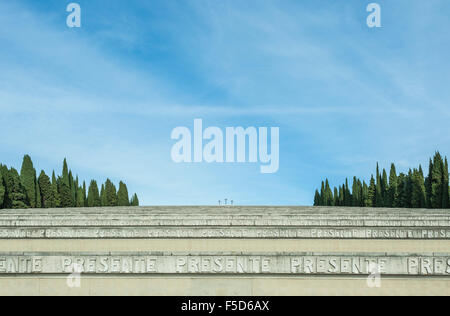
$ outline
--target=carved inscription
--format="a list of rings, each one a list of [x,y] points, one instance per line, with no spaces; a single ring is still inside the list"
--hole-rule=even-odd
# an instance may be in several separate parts
[[[69,274],[74,272],[75,267],[84,274],[279,274],[302,275],[370,275],[370,267],[375,264],[381,274],[388,275],[431,276],[450,276],[450,255],[412,255],[392,256],[380,254],[350,255],[316,254],[274,254],[262,255],[258,254],[234,255],[210,254],[145,254],[135,253],[137,254],[83,255],[62,255],[52,254],[26,255],[0,254],[0,274]]]
[[[275,227],[210,227],[206,228],[200,227],[122,227],[111,228],[95,227],[84,228],[66,227],[44,228],[22,227],[0,227],[0,239],[44,239],[99,238],[208,238],[282,238],[327,239],[450,239],[450,229],[433,228],[429,229],[425,228],[350,228],[305,228]]]

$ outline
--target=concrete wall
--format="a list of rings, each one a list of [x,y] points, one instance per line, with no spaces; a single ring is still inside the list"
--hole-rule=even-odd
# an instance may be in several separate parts
[[[156,274],[127,275],[117,274],[82,274],[80,288],[72,288],[67,285],[67,274],[36,273],[2,274],[1,259],[11,253],[39,253],[45,256],[63,252],[69,256],[80,252],[94,256],[101,253],[120,252],[142,253],[147,252],[218,253],[238,252],[244,255],[255,253],[269,254],[274,252],[288,254],[310,252],[364,256],[377,253],[380,258],[400,253],[410,257],[420,257],[432,262],[434,253],[440,253],[440,264],[450,258],[450,210],[426,210],[335,208],[267,207],[150,207],[146,208],[117,208],[34,210],[0,210],[0,260],[0,295],[205,295],[450,295],[450,275],[443,266],[439,275],[381,275],[381,288],[368,287],[366,275],[308,275],[298,274],[280,275],[275,273],[242,275],[235,274],[217,275],[193,274],[189,275],[171,274],[160,275]],[[132,233],[126,238],[109,238],[96,233],[102,229],[112,231],[119,236],[125,229]],[[263,234],[268,231],[290,232],[315,232],[305,237],[299,233],[282,233],[275,238]],[[138,234],[157,230],[170,237],[143,237]],[[318,231],[327,232],[339,230],[345,234],[326,238],[326,234],[317,234]],[[63,238],[45,234],[51,231],[70,232]],[[178,230],[186,230],[196,238],[188,238],[178,233],[172,234]],[[44,232],[15,237],[16,231],[29,232]],[[383,234],[372,234],[380,229],[391,233]],[[223,237],[230,230],[237,232]],[[94,238],[81,238],[85,234]],[[217,238],[217,232],[221,232],[221,237]]]
[[[208,277],[198,276],[194,277],[178,276],[141,276],[137,277],[123,276],[116,276],[102,277],[88,276],[81,278],[81,288],[68,288],[65,276],[50,276],[44,277],[30,276],[22,277],[0,277],[0,295],[154,295],[178,295],[187,296],[210,295],[245,295],[254,296],[309,295],[443,295],[450,296],[450,281],[446,278],[396,278],[388,277],[382,278],[380,288],[369,288],[364,277],[354,278],[346,277],[281,277],[277,276],[261,277]]]

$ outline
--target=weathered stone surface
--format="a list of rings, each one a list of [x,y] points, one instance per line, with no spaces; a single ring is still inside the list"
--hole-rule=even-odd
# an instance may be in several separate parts
[[[105,208],[0,210],[0,276],[1,288],[14,289],[18,294],[31,293],[114,293],[121,286],[128,286],[124,293],[149,294],[149,279],[154,289],[167,291],[154,293],[172,294],[179,293],[221,293],[225,281],[231,294],[238,295],[261,293],[272,295],[283,293],[291,295],[298,293],[311,294],[309,289],[314,288],[325,294],[341,294],[344,288],[355,294],[373,294],[375,289],[369,288],[368,276],[380,271],[382,293],[414,294],[421,293],[430,294],[429,288],[440,294],[450,283],[450,210],[364,209],[352,208],[270,207],[132,207],[128,208]],[[81,282],[81,288],[71,288],[68,282],[77,277]]]
[[[47,228],[25,227],[0,227],[0,239],[95,239],[100,238],[111,239],[158,238],[257,238],[261,239],[270,238],[329,239],[450,239],[450,228],[422,228],[412,227],[406,228],[384,227],[369,227],[365,228],[355,227],[350,228],[334,227],[327,228],[319,227],[240,227],[236,226],[184,227],[171,226],[159,227],[55,227]]]
[[[93,254],[35,253],[0,253],[0,274],[69,274],[74,273],[93,274],[225,274],[310,275],[368,275],[378,272],[382,275],[427,276],[450,277],[450,254],[404,254],[366,253],[362,254],[334,253],[235,253],[115,253]]]
[[[345,239],[450,239],[450,210],[341,208],[311,207],[169,207],[89,208],[55,209],[0,210],[0,239],[25,239],[29,238],[56,239],[85,238],[298,238],[307,239],[314,238]]]
[[[0,226],[6,227],[10,226],[15,227],[21,226],[38,227],[66,226],[77,227],[89,226],[110,227],[133,226],[295,226],[306,227],[311,226],[334,227],[450,227],[450,220],[446,219],[440,219],[436,220],[428,219],[366,219],[335,219],[295,218],[279,219],[275,217],[271,218],[268,217],[260,219],[237,218],[229,219],[215,218],[211,216],[202,218],[164,218],[162,216],[159,218],[153,218],[143,217],[136,219],[114,218],[116,219],[104,218],[73,218],[33,219],[34,218],[15,220],[0,220]]]

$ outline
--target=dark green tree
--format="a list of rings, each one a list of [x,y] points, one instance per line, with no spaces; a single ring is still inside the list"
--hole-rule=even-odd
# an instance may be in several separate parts
[[[6,187],[8,191],[7,193],[8,199],[7,204],[7,208],[18,209],[28,208],[27,192],[21,181],[19,174],[15,168],[11,168],[8,173],[8,179]]]
[[[323,205],[328,206],[332,206],[333,204],[333,196],[332,191],[330,187],[328,179],[326,179],[325,184],[324,200],[325,204]]]
[[[345,206],[345,197],[344,199],[345,193],[344,194],[345,188],[345,186],[343,185],[341,186],[339,186],[339,194],[338,199],[340,207],[341,206]]]
[[[428,176],[425,179],[426,197],[426,204],[427,208],[431,208],[432,207],[431,203],[432,189],[432,180],[433,164],[432,159],[430,159],[429,164]]]
[[[105,202],[106,202],[104,206],[117,206],[118,204],[118,199],[115,185],[112,183],[110,179],[107,179],[104,189],[105,198]]]
[[[447,157],[445,157],[445,159],[443,169],[443,178],[442,182],[443,188],[443,195],[442,208],[446,208],[445,209],[449,208],[449,203],[450,205],[449,198],[449,169]]]
[[[352,191],[352,206],[356,207],[361,205],[361,198],[362,190],[360,181],[355,177],[353,178]]]
[[[398,191],[398,196],[397,207],[403,208],[406,207],[406,195],[407,197],[406,190],[406,177],[404,173],[400,173],[397,179]]]
[[[352,196],[349,187],[348,180],[346,177],[345,181],[344,198],[344,206],[352,206]]]
[[[38,181],[39,186],[41,194],[42,202],[42,207],[45,208],[50,208],[55,207],[54,197],[53,192],[52,183],[51,185],[50,178],[45,174],[46,173],[42,170],[39,176]]]
[[[137,194],[135,193],[132,198],[130,202],[130,205],[133,206],[139,206],[139,200]]]
[[[85,181],[83,181],[83,195],[85,203],[84,206],[86,207],[88,206],[87,197],[87,189]]]
[[[441,156],[439,152],[437,152],[434,157],[433,162],[431,178],[431,198],[430,196],[431,203],[431,207],[435,209],[442,208],[443,194],[444,164]]]
[[[362,190],[362,194],[361,201],[362,205],[360,206],[366,207],[370,205],[367,205],[367,204],[369,200],[369,196],[368,198],[369,192],[369,188],[365,181],[363,181]]]
[[[326,196],[325,189],[325,184],[323,180],[321,184],[320,197],[320,204],[321,206],[325,206],[326,204],[326,199],[325,194]]]
[[[379,169],[379,165],[377,162],[376,171],[376,184],[375,199],[373,203],[373,206],[376,207],[382,207],[384,206],[383,191],[382,186],[382,182],[381,175]]]
[[[339,195],[338,190],[335,186],[333,192],[333,206],[340,206]]]
[[[77,198],[76,207],[84,207],[85,203],[83,192],[83,188],[79,186],[77,194]]]
[[[35,208],[37,204],[36,197],[36,176],[32,161],[29,155],[24,155],[20,176],[21,181],[24,188],[25,188],[27,200],[26,204],[32,208]]]
[[[60,181],[60,186],[59,184],[58,190],[60,197],[60,203],[61,207],[66,208],[72,207],[73,205],[70,188],[62,181]]]
[[[70,184],[69,171],[67,161],[65,157],[63,163],[62,178],[62,182],[69,188],[70,188]]]
[[[103,206],[107,206],[106,194],[105,193],[105,188],[104,184],[102,184],[100,193],[101,205]]]
[[[40,187],[38,180],[39,179],[35,179],[36,187],[36,208],[42,208],[42,198],[41,194]]]
[[[388,206],[388,199],[389,201],[388,194],[388,189],[389,189],[387,173],[385,169],[383,169],[381,181],[382,196],[383,202],[383,206],[386,207]]]
[[[72,197],[71,192],[69,187],[63,179],[64,178],[58,178],[57,182],[58,184],[58,191],[60,202],[60,206],[64,208],[72,207],[73,205]]]
[[[426,193],[424,181],[423,174],[421,171],[414,169],[411,182],[412,184],[411,207],[414,208],[421,208],[426,206],[425,200]]]
[[[365,203],[367,207],[374,207],[376,199],[376,184],[373,175],[372,175],[368,189],[367,198]]]
[[[3,168],[4,168],[3,165],[0,164],[0,209],[5,208],[4,201],[5,203],[6,191],[5,176],[2,174],[4,173]]]
[[[98,188],[97,182],[94,180],[92,180],[89,185],[87,201],[88,207],[98,207],[102,206],[101,200]]]
[[[74,180],[73,175],[71,170],[69,170],[69,184],[70,194],[71,198],[72,206],[76,206],[76,200],[77,188]]]
[[[314,206],[321,206],[320,200],[321,200],[320,194],[318,190],[316,189],[314,197]],[[119,190],[120,192],[120,189]]]
[[[118,205],[119,206],[130,206],[130,201],[128,191],[126,184],[121,181],[120,181],[119,185],[119,189],[117,193]]]
[[[57,181],[54,170],[52,173],[52,189],[53,197],[52,208],[57,208],[61,207],[61,199],[58,190],[58,185]]]
[[[388,191],[387,195],[388,195],[387,203],[387,207],[398,207],[398,186],[396,169],[394,164],[392,162],[391,166],[389,180],[389,184]]]

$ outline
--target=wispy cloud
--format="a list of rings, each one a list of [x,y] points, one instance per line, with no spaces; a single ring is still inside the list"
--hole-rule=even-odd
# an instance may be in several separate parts
[[[100,2],[82,2],[86,18],[80,31],[64,27],[65,12],[57,1],[46,4],[23,0],[0,3],[0,109],[1,155],[7,161],[13,154],[26,152],[39,157],[45,166],[59,166],[60,160],[67,155],[72,165],[87,177],[129,178],[134,190],[140,192],[144,203],[207,203],[226,194],[250,204],[272,203],[279,204],[310,204],[314,187],[325,176],[340,182],[345,175],[368,175],[378,159],[383,165],[398,160],[404,168],[409,163],[426,163],[427,156],[437,149],[444,151],[450,144],[448,92],[444,84],[450,80],[448,58],[450,43],[445,32],[449,25],[447,17],[448,1],[434,1],[437,7],[409,1],[383,2],[383,26],[382,30],[369,30],[364,24],[366,12],[359,1],[333,2],[202,0],[192,2],[172,1],[109,1],[107,7]],[[281,166],[279,174],[264,178],[255,171],[257,166],[175,165],[170,160],[170,129],[180,125],[190,126],[196,117],[204,118],[206,124],[221,126],[242,126],[267,125],[281,127]]]

